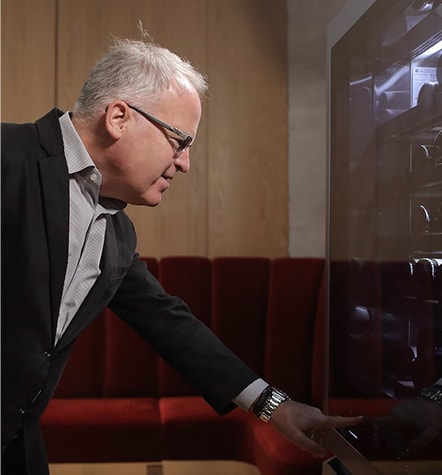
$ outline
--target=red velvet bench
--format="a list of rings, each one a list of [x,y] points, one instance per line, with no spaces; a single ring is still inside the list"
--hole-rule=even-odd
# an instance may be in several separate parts
[[[274,429],[238,408],[226,416],[218,416],[196,392],[178,375],[132,330],[107,308],[77,340],[57,390],[41,421],[50,463],[226,459],[254,463],[264,475],[317,475],[321,473],[322,460],[312,456],[282,438]],[[298,400],[321,405],[323,376],[324,260],[312,258],[279,258],[275,259],[242,257],[207,258],[199,257],[166,257],[161,259],[144,258],[151,272],[157,276],[167,291],[183,298],[196,316],[205,322],[231,348],[270,383],[285,390]]]

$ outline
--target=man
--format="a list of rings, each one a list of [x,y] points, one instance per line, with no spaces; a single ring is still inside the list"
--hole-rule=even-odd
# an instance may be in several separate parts
[[[189,152],[201,118],[201,100],[207,89],[205,78],[189,64],[168,50],[144,41],[117,40],[107,54],[94,66],[71,113],[63,113],[55,109],[33,124],[3,124],[2,133],[2,465],[5,474],[47,474],[47,463],[38,421],[54,391],[75,338],[107,305],[138,332],[177,370],[195,386],[218,413],[226,413],[237,405],[266,421],[270,420],[284,436],[316,455],[324,455],[324,450],[318,442],[321,432],[327,429],[359,423],[361,418],[327,417],[318,409],[292,401],[281,391],[271,387],[233,354],[200,322],[178,298],[167,295],[136,254],[136,238],[132,223],[123,210],[126,204],[156,206],[177,172],[187,173],[190,165]]]

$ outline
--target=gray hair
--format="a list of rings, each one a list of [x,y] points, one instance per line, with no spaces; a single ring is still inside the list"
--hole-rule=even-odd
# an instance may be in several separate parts
[[[119,99],[138,104],[152,104],[161,97],[162,93],[173,87],[180,91],[193,87],[202,99],[208,88],[207,82],[204,76],[200,73],[186,60],[167,49],[152,42],[117,38],[104,56],[95,64],[83,86],[74,107],[73,111],[80,119],[87,120],[92,118],[100,110],[104,110],[111,101]]]

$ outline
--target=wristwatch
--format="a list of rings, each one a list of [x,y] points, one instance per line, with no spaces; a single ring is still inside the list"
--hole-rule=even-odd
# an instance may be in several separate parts
[[[435,402],[440,406],[442,407],[442,385],[438,384],[434,384],[433,386],[427,387],[422,389],[418,394],[418,399],[423,400],[427,400]]]
[[[272,418],[273,414],[280,404],[290,399],[290,397],[283,391],[270,386],[268,386],[263,392],[255,404],[253,410],[257,418],[258,418],[265,422],[269,422]]]

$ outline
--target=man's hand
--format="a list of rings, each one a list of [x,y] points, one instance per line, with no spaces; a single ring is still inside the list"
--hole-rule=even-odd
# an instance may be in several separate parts
[[[323,445],[324,433],[329,430],[335,428],[340,428],[357,425],[363,422],[363,416],[354,417],[326,416],[320,409],[301,403],[291,400],[287,400],[276,409],[271,420],[277,430],[286,438],[303,449],[319,457],[324,457],[327,452]]]

